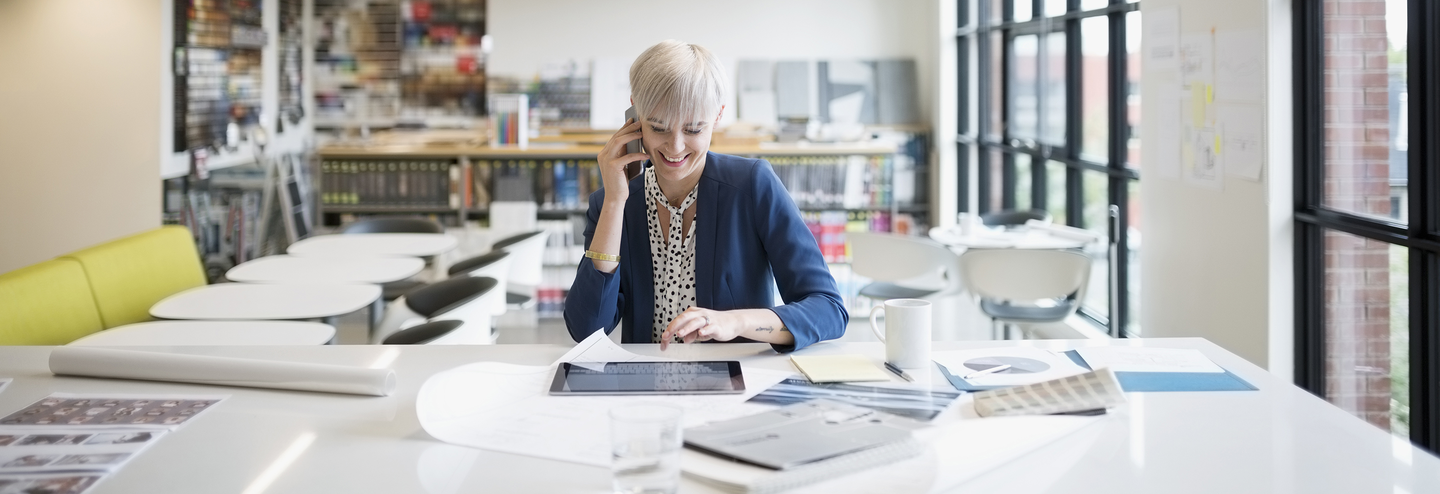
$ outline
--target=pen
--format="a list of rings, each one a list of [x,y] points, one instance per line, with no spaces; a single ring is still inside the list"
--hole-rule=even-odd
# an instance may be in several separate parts
[[[997,373],[1005,371],[1013,367],[1009,364],[1002,364],[965,375],[962,379],[968,380],[974,378]]]
[[[884,362],[884,366],[890,371],[895,374],[907,381],[913,382],[915,380],[901,369],[888,362]]]

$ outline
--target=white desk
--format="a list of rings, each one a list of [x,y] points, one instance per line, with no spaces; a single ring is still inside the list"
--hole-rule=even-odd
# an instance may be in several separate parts
[[[253,283],[360,283],[381,284],[404,280],[421,272],[425,266],[424,260],[412,257],[362,257],[320,256],[302,257],[286,255],[275,255],[252,260],[234,267],[225,274],[230,281]]]
[[[150,309],[151,316],[164,319],[219,320],[278,320],[329,319],[365,308],[381,296],[380,286],[367,284],[269,284],[223,283],[189,289],[163,299]]]
[[[416,234],[382,233],[380,234],[346,234],[324,235],[307,238],[291,245],[287,250],[288,254],[297,256],[379,257],[386,256],[427,257],[439,255],[455,248],[459,241],[453,236],[446,234]]]
[[[153,321],[115,327],[86,336],[68,344],[72,346],[245,346],[276,345],[289,346],[326,344],[334,339],[335,328],[327,324],[292,321],[186,321]]]
[[[1030,249],[1062,249],[1083,247],[1090,242],[1052,235],[1047,232],[1035,230],[994,230],[987,228],[977,228],[969,235],[962,235],[958,226],[940,227],[930,229],[928,234],[933,240],[952,247],[971,248],[1007,248]]]
[[[0,396],[0,412],[12,412],[53,392],[94,393],[221,393],[233,396],[213,411],[156,444],[95,489],[94,493],[164,492],[231,493],[244,491],[269,471],[275,476],[265,493],[355,492],[359,493],[608,492],[609,470],[465,448],[437,442],[420,428],[413,409],[418,388],[431,374],[468,363],[487,360],[524,364],[550,363],[569,347],[549,345],[502,345],[494,346],[179,347],[164,350],[198,354],[278,359],[361,366],[390,365],[399,372],[397,394],[384,398],[50,376],[47,370],[48,347],[0,347],[0,376],[16,379]],[[1097,424],[970,481],[953,492],[1078,494],[1231,493],[1380,494],[1440,492],[1440,459],[1412,447],[1201,339],[1123,340],[1117,343],[1201,349],[1217,362],[1260,388],[1253,392],[1165,393],[1131,394],[1131,403],[1113,412]],[[711,344],[686,347],[686,358],[739,359],[749,366],[793,370],[787,360],[761,344]],[[823,343],[803,351],[807,354],[864,353],[880,359],[884,347],[875,343]],[[1007,345],[999,342],[936,342],[937,350]],[[1028,343],[1057,349],[1106,342],[1052,340]],[[626,345],[636,353],[659,355],[656,345]],[[686,479],[683,492],[716,492]]]

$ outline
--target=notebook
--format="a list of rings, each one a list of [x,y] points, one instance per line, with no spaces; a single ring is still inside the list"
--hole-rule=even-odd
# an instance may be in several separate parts
[[[791,362],[813,383],[876,381],[889,381],[891,376],[864,356],[860,355],[806,356],[791,355]]]

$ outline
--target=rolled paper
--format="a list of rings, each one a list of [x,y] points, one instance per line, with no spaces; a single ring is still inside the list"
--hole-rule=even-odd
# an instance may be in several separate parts
[[[397,380],[395,371],[390,369],[372,369],[334,365],[164,353],[92,347],[56,347],[50,355],[49,366],[52,374],[75,376],[293,390],[376,396],[388,396],[395,390]]]

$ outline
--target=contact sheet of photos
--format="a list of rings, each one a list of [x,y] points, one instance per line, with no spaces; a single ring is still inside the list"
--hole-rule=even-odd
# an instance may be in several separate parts
[[[79,494],[85,492],[166,435],[220,403],[225,396],[145,396],[54,394],[0,419],[0,494],[42,492],[52,494]]]

